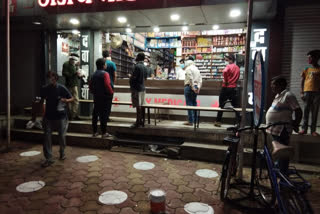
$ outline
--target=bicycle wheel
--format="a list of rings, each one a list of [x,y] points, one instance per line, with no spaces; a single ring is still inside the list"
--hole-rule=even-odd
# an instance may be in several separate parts
[[[284,192],[286,193],[281,192],[281,198],[283,203],[284,209],[282,212],[284,213],[293,214],[312,214],[314,213],[312,208],[309,202],[305,197],[304,195],[297,192],[289,191],[291,192]]]
[[[220,199],[223,201],[227,198],[230,187],[231,177],[236,175],[237,165],[237,161],[236,154],[234,154],[228,153],[226,157],[225,161],[223,165],[221,178],[221,182]]]
[[[264,154],[260,153],[259,164],[259,165],[256,172],[256,178],[255,180],[259,195],[260,195],[263,203],[269,207],[271,207],[274,205],[276,197],[275,196],[274,188],[275,188],[273,180],[271,178],[271,170],[270,168],[267,164]]]

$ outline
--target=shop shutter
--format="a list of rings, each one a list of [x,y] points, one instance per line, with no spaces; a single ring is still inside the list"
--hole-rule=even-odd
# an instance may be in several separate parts
[[[288,7],[286,10],[285,17],[284,36],[282,54],[282,73],[287,79],[290,83],[290,90],[296,95],[301,106],[303,109],[303,104],[300,98],[300,82],[301,80],[300,75],[303,69],[308,65],[306,56],[307,52],[313,49],[320,49],[320,4],[315,5],[302,6]],[[320,120],[318,118],[318,125],[320,124]]]

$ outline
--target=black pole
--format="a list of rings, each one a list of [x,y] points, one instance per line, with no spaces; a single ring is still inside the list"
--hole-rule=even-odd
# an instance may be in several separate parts
[[[11,0],[7,0],[5,1],[6,17],[6,52],[7,58],[6,56],[7,72],[7,149],[8,151],[11,143],[11,109],[10,86],[11,88],[10,81],[10,5],[9,1]]]

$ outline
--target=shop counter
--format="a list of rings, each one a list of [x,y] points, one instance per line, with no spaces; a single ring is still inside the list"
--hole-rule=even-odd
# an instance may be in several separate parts
[[[153,80],[149,79],[145,81],[146,91],[149,94],[184,94],[184,80]],[[200,95],[213,95],[218,96],[220,92],[222,84],[222,81],[210,80],[204,80],[200,91]],[[127,93],[130,92],[129,79],[118,79],[115,84],[115,92],[123,93]]]

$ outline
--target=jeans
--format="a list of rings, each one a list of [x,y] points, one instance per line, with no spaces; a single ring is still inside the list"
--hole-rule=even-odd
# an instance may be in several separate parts
[[[65,118],[58,120],[49,120],[45,118],[43,120],[45,139],[43,145],[43,150],[45,158],[49,161],[52,160],[52,132],[54,128],[56,128],[58,132],[58,139],[60,147],[60,156],[63,156],[66,145],[66,141],[65,137],[68,127],[68,120],[69,119]]]
[[[192,90],[190,86],[185,86],[184,91],[184,93],[186,101],[186,105],[189,106],[197,106],[197,94]],[[196,118],[195,117],[195,111],[193,110],[188,110],[188,120],[190,123],[194,123]]]
[[[220,90],[219,101],[219,107],[222,108],[224,107],[224,102],[228,100],[231,100],[231,103],[233,107],[237,107],[238,102],[237,94],[237,90],[236,88],[232,88],[222,87],[221,92]],[[221,122],[223,114],[223,111],[219,111],[217,115],[216,121],[219,122]]]
[[[100,121],[101,134],[106,134],[107,120],[107,119],[110,113],[110,107],[112,103],[112,96],[105,97],[97,98],[94,99],[94,105],[92,117],[92,123],[93,133],[96,133],[97,131],[97,126],[98,118]]]
[[[273,135],[272,134],[272,138],[274,141],[278,141],[280,143],[284,145],[289,145],[290,140],[290,136],[285,127],[282,131],[280,135],[281,136]],[[283,159],[279,159],[275,164],[280,170],[283,174],[286,174],[289,166],[289,159],[287,158],[281,158]]]
[[[107,120],[108,122],[111,112],[113,98],[113,95],[110,96],[112,97],[107,99],[111,99],[111,102],[108,103],[108,108],[107,106],[108,110]]]
[[[308,127],[309,114],[310,110],[312,115],[311,122],[311,133],[315,132],[316,130],[317,120],[319,108],[320,98],[320,93],[318,92],[304,92],[304,98],[305,96],[304,105],[303,124],[302,129],[306,131],[307,131]]]

